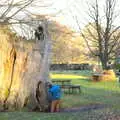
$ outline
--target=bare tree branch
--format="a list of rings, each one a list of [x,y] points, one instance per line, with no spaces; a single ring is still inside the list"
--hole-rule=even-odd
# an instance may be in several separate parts
[[[95,4],[92,4],[92,3],[88,5],[88,12],[87,14],[89,17],[93,22],[92,24],[91,21],[88,23],[91,23],[91,27],[94,28],[92,29],[88,28],[90,27],[86,27],[88,34],[85,34],[81,33],[87,45],[90,52],[94,55],[97,49],[98,50],[96,54],[98,55],[103,67],[103,69],[107,69],[107,67],[108,61],[110,61],[111,56],[115,55],[114,54],[115,49],[117,49],[118,44],[120,40],[120,31],[119,33],[120,26],[113,27],[114,25],[114,21],[116,18],[117,17],[115,9],[117,4],[116,0],[105,0],[105,10],[103,11],[104,13],[104,18],[100,13],[99,11],[101,10],[100,7],[99,1],[97,0],[95,0]],[[79,23],[77,19],[76,22],[79,27]],[[96,31],[93,32],[93,29]],[[96,49],[94,49],[95,46]],[[90,38],[91,36],[91,40]],[[89,44],[90,43],[92,44]]]

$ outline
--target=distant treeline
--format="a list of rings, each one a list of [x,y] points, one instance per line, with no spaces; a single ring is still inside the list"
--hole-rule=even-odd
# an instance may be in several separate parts
[[[50,69],[51,70],[90,70],[91,68],[91,67],[88,63],[85,63],[81,64],[51,64]]]

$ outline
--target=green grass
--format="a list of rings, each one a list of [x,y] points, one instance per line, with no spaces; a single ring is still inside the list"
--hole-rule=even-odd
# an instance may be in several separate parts
[[[107,119],[105,119],[103,118],[107,116],[105,115],[110,115],[114,114],[115,115],[119,115],[119,111],[115,111],[115,110],[113,111],[109,109],[103,109],[101,110],[94,110],[87,112],[89,111],[81,112],[65,113],[39,113],[31,112],[33,113],[25,112],[14,112],[10,113],[12,112],[6,113],[0,113],[0,120],[109,120]],[[117,120],[115,119],[109,119],[111,120]]]
[[[62,79],[60,80],[66,79],[70,79],[72,80],[72,84],[79,84],[81,86],[82,92],[81,94],[77,95],[64,95],[63,100],[63,107],[67,107],[82,106],[92,104],[106,104],[110,106],[120,108],[120,104],[119,103],[120,99],[119,94],[120,96],[120,86],[118,82],[117,81],[101,82],[93,82],[90,80],[91,72],[89,71],[65,71],[61,72],[57,71],[58,72],[52,72],[51,74],[51,78],[54,79]]]
[[[91,72],[89,71],[52,71],[50,75],[52,80],[57,79],[55,80],[59,79],[63,80],[64,79],[70,79],[72,80],[72,84],[79,84],[81,87],[82,93],[80,94],[69,95],[63,94],[62,99],[62,108],[80,107],[89,105],[94,104],[101,104],[106,105],[109,107],[96,110],[92,110],[88,111],[71,113],[48,113],[30,112],[4,112],[6,113],[2,112],[0,114],[0,120],[103,120],[105,116],[109,114],[112,115],[112,114],[116,115],[120,115],[120,85],[117,81],[109,82],[93,82],[90,80]]]

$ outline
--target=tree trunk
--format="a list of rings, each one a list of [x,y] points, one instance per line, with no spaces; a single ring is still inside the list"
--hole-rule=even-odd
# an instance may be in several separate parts
[[[38,110],[44,111],[48,106],[47,96],[46,91],[46,86],[45,84],[47,80],[48,82],[49,72],[49,62],[45,59],[48,59],[48,57],[45,57],[46,52],[43,57],[42,55],[41,57],[40,46],[37,45],[40,44],[40,41],[34,42],[36,41],[26,41],[20,40],[15,38],[12,33],[10,33],[8,29],[5,28],[7,27],[2,27],[2,29],[0,29],[0,110],[6,110],[4,109],[11,110],[20,109],[24,107],[29,108],[27,109],[32,110],[36,108],[36,107],[40,109]],[[47,76],[42,74],[44,73],[48,75]],[[48,47],[44,48],[47,49],[47,48]],[[49,52],[48,55],[49,56]]]
[[[107,64],[108,60],[106,59],[107,57],[106,58],[102,52],[99,57],[101,64],[102,64],[102,68],[105,70],[107,70]]]

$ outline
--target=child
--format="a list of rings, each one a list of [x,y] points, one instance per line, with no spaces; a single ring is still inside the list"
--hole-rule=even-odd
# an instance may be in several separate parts
[[[50,102],[51,100],[50,112],[59,112],[60,110],[60,105],[61,99],[60,101],[61,97],[61,89],[59,85],[55,85],[49,84],[49,90],[48,88],[49,98]]]

